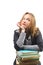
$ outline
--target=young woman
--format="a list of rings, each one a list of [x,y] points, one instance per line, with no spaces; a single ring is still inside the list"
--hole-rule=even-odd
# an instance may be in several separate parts
[[[21,20],[19,20],[21,21],[17,23],[17,26],[20,28],[14,31],[14,47],[16,50],[17,51],[27,49],[31,49],[41,51],[43,50],[43,42],[41,33],[39,29],[39,28],[36,27],[36,22],[35,17],[32,13],[26,12],[23,16]],[[16,61],[15,59],[14,65],[16,65]],[[40,65],[39,63],[38,65]]]

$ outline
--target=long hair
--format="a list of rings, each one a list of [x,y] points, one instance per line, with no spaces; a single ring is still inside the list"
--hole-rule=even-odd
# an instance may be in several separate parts
[[[31,15],[31,24],[30,31],[32,36],[37,35],[39,32],[39,28],[36,27],[36,22],[35,17],[32,13],[26,12],[23,16],[21,20],[20,19],[20,24],[22,21],[24,16],[27,14]],[[21,29],[20,30],[21,32]],[[27,30],[27,32],[28,32],[28,31]]]

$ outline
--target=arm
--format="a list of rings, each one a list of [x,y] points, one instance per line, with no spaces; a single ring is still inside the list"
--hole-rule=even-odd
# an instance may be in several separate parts
[[[39,51],[43,51],[43,41],[41,32],[39,30],[39,34],[36,36],[35,41],[36,39],[36,43],[39,47]]]
[[[41,32],[39,30],[39,34],[35,37],[35,44],[37,45],[28,45],[24,46],[24,49],[31,49],[41,51],[43,51],[43,41]]]
[[[26,36],[26,33],[25,32],[21,32],[19,37],[17,41],[16,42],[17,45],[21,48],[23,48],[24,41]]]
[[[33,50],[39,50],[39,49],[38,45],[23,45],[24,49]]]
[[[17,46],[21,48],[23,48],[24,41],[26,36],[25,29],[24,25],[20,25],[20,22],[18,22],[17,25],[20,29],[21,27],[21,32],[17,41],[16,42]]]
[[[20,34],[15,31],[14,32],[14,39],[13,37],[14,41],[13,39],[14,43],[14,47],[16,50],[20,50],[23,49],[22,45],[24,44],[25,36],[26,38],[26,33],[21,32],[21,34]]]

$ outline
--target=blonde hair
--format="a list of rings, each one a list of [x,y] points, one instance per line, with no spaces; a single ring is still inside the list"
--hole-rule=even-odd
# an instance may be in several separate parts
[[[23,17],[27,14],[31,15],[31,25],[30,29],[31,33],[32,36],[37,35],[39,32],[39,28],[36,27],[36,22],[35,17],[32,13],[26,12],[23,16],[21,20],[20,21],[21,24]]]

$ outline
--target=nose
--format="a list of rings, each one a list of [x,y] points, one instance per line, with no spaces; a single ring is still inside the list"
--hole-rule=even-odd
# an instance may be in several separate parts
[[[26,23],[26,21],[23,22]]]
[[[26,20],[23,20],[24,23],[26,23]]]

